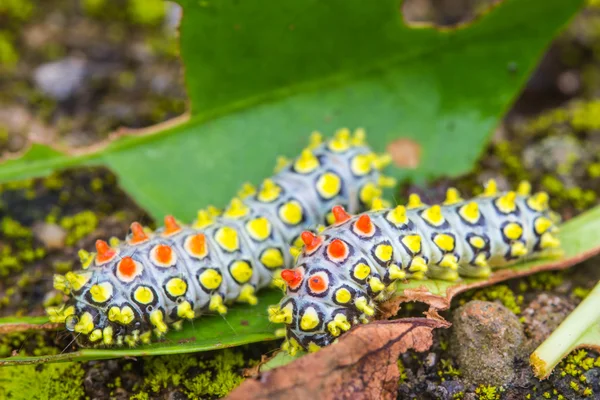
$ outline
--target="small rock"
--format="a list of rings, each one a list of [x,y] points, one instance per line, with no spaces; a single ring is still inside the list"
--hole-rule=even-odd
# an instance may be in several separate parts
[[[502,305],[497,303],[481,301],[472,301],[454,311],[451,339],[451,350],[454,354],[466,380],[475,384],[502,385],[509,383],[515,376],[514,363],[522,354],[522,349],[525,338],[521,325],[516,315]]]
[[[38,88],[47,95],[59,101],[66,100],[72,96],[82,84],[86,75],[87,67],[86,61],[82,59],[73,57],[68,57],[58,61],[43,64],[36,68],[34,72],[34,80]]]
[[[58,225],[50,223],[37,223],[32,228],[34,235],[38,240],[42,242],[47,249],[60,249],[64,247],[67,233],[63,228]]]
[[[528,340],[527,339],[526,349],[531,352],[540,345],[558,326],[575,307],[571,301],[563,297],[544,293],[541,293],[529,303],[529,305],[523,310],[522,315],[524,319],[523,323]]]

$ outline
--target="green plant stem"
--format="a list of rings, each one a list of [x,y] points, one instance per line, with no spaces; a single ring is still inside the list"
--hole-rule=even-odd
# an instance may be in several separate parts
[[[557,364],[572,351],[580,347],[600,348],[600,281],[587,297],[533,353],[530,358],[530,362],[533,367],[535,375],[541,379],[547,378]]]

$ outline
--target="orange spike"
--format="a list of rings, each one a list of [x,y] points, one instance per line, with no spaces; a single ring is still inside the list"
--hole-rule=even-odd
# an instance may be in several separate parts
[[[170,263],[171,262],[172,256],[172,248],[167,245],[161,244],[156,247],[156,259],[160,262],[166,264]]]
[[[283,269],[285,270],[282,270],[281,275],[282,279],[285,280],[288,285],[288,286],[292,287],[296,286],[301,282],[302,278],[301,274],[294,270],[287,269]]]
[[[164,221],[165,229],[163,233],[165,235],[171,235],[181,230],[181,228],[172,215],[169,215],[165,216]]]
[[[301,235],[301,237],[305,245],[308,247],[311,245],[316,238],[316,237],[312,232],[308,231],[303,231]]]
[[[370,217],[366,214],[364,214],[360,216],[356,222],[356,228],[361,232],[366,234],[371,232],[372,228],[372,223]]]
[[[136,271],[136,265],[134,261],[131,257],[125,256],[127,257],[123,257],[118,266],[119,272],[124,276],[129,277],[133,276]]]
[[[342,241],[338,239],[334,239],[329,245],[327,249],[330,256],[330,257],[335,258],[342,258],[346,256],[347,250],[346,245]]]
[[[96,258],[97,263],[104,263],[110,261],[116,254],[115,249],[111,248],[106,241],[101,240],[97,240],[95,244],[97,253]]]
[[[149,238],[144,231],[142,225],[137,222],[133,222],[130,227],[131,233],[132,231],[132,236],[130,240],[129,241],[130,244],[138,244],[143,242],[149,239]]]
[[[342,223],[350,219],[351,217],[344,209],[342,206],[337,205],[332,208],[332,212],[334,216],[336,224],[337,223]]]

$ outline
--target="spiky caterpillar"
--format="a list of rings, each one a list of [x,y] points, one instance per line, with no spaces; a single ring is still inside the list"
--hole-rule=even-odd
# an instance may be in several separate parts
[[[559,242],[555,235],[557,217],[548,207],[548,195],[542,192],[530,196],[530,185],[526,182],[521,183],[517,191],[497,193],[495,181],[490,181],[482,195],[470,201],[463,201],[455,189],[449,189],[443,205],[426,206],[417,195],[411,195],[407,206],[398,206],[392,209],[382,209],[376,204],[374,210],[352,217],[341,207],[333,207],[336,223],[316,236],[309,231],[302,234],[305,247],[292,270],[285,270],[280,274],[287,284],[287,294],[278,305],[268,308],[271,322],[286,324],[286,340],[282,347],[293,354],[301,348],[312,351],[329,344],[355,324],[368,322],[376,315],[376,304],[390,298],[404,279],[421,279],[425,277],[455,281],[459,276],[484,278],[490,274],[493,268],[505,266],[526,258],[560,253]]]
[[[167,332],[169,325],[178,328],[183,320],[190,320],[208,312],[225,314],[227,310],[225,305],[235,301],[256,304],[255,292],[271,283],[273,277],[284,267],[293,266],[293,257],[289,254],[290,244],[298,242],[301,231],[334,220],[329,211],[332,205],[340,202],[355,212],[369,205],[380,193],[380,186],[391,183],[378,172],[389,160],[389,156],[376,156],[364,143],[364,132],[358,129],[352,137],[347,129],[341,129],[328,143],[321,143],[320,134],[313,135],[310,146],[293,162],[281,164],[275,176],[264,181],[258,191],[246,187],[247,197],[233,199],[222,215],[212,209],[199,211],[197,220],[190,226],[182,226],[171,216],[165,217],[165,226],[152,234],[134,221],[126,241],[108,243],[98,240],[94,255],[81,250],[83,270],[55,276],[54,287],[71,297],[66,305],[47,309],[51,322],[66,322],[67,329],[75,332],[80,345],[132,345],[150,342],[153,330],[159,336]]]

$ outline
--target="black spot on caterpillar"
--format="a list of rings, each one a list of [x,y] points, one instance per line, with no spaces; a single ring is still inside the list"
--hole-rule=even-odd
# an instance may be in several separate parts
[[[314,134],[309,145],[295,161],[280,163],[279,172],[270,179],[265,180],[257,191],[247,185],[244,198],[234,198],[222,214],[214,209],[201,210],[192,226],[182,226],[171,216],[165,218],[165,226],[153,233],[146,230],[138,223],[133,223],[126,241],[96,242],[96,254],[80,251],[83,270],[54,276],[54,287],[71,297],[65,305],[46,309],[52,322],[66,322],[67,328],[75,333],[79,344],[85,346],[134,345],[139,342],[148,343],[154,333],[161,337],[171,327],[178,328],[184,320],[194,319],[205,313],[227,313],[226,305],[235,301],[256,304],[255,292],[271,283],[274,275],[278,276],[281,268],[293,266],[293,257],[289,254],[290,244],[298,242],[301,231],[334,220],[329,211],[332,205],[340,202],[355,212],[370,205],[390,179],[380,175],[379,170],[389,161],[387,156],[376,156],[364,143],[364,131],[358,129],[352,136],[348,129],[341,129],[329,142],[321,143],[320,134]]]
[[[490,181],[482,195],[470,201],[463,201],[455,189],[449,189],[443,205],[426,206],[416,194],[410,196],[408,205],[385,210],[375,203],[374,210],[352,217],[341,207],[333,207],[336,223],[316,236],[309,231],[302,234],[305,247],[292,270],[284,270],[281,274],[287,285],[287,294],[278,305],[269,307],[269,315],[272,322],[286,324],[286,340],[282,347],[293,354],[301,348],[313,351],[329,344],[355,324],[368,322],[376,314],[376,304],[390,298],[404,279],[421,279],[425,277],[455,281],[459,276],[484,278],[490,274],[493,268],[505,266],[528,257],[537,257],[560,254],[559,241],[555,236],[557,217],[548,207],[548,195],[542,192],[530,196],[530,184],[521,182],[517,191],[497,193],[495,181]]]

